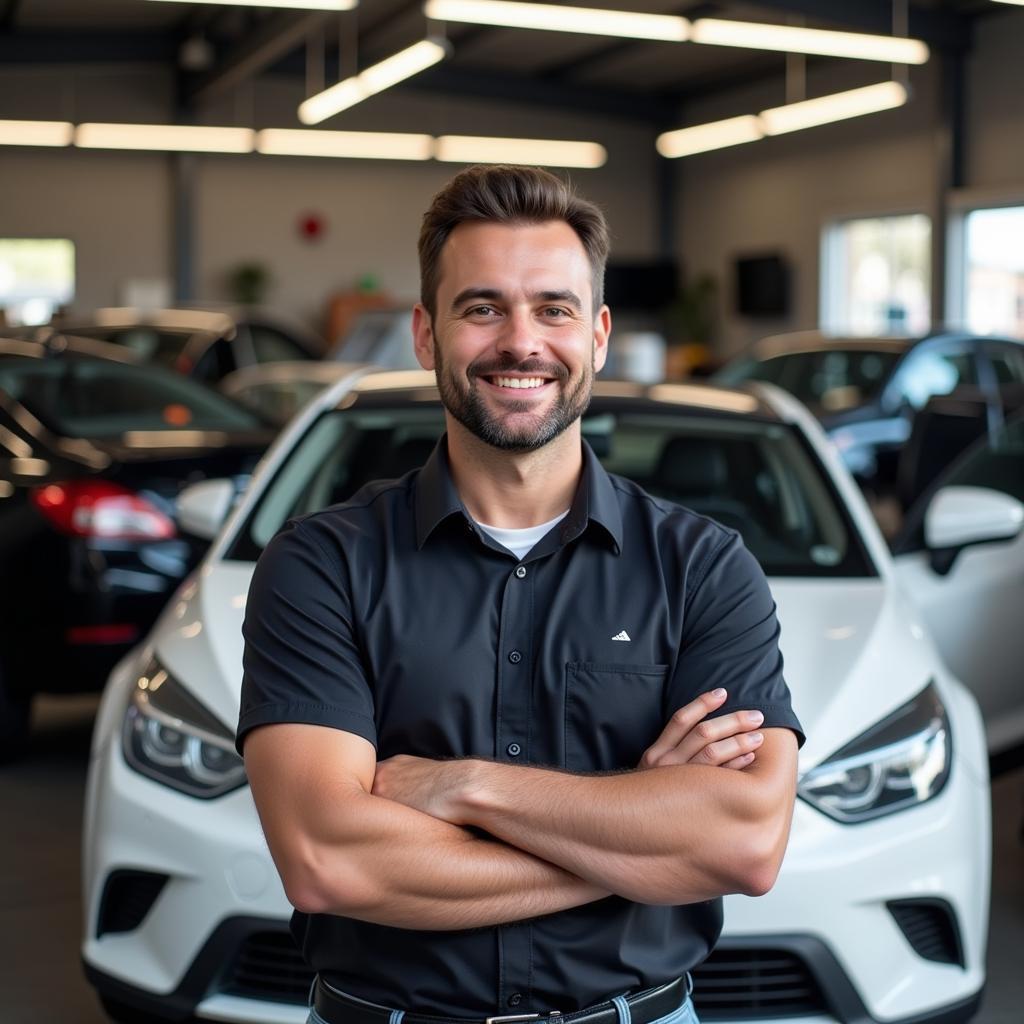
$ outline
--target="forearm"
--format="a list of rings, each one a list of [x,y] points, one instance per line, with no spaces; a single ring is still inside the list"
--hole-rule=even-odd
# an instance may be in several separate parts
[[[454,816],[591,882],[640,903],[691,903],[733,892],[755,893],[769,889],[788,834],[789,814],[763,814],[756,768],[736,772],[689,764],[604,776],[577,776],[549,770],[477,762]]]
[[[340,915],[397,927],[436,930],[473,928],[526,919],[584,904],[608,895],[610,892],[538,857],[494,839],[477,837],[472,832],[382,798],[363,793],[352,795],[343,819],[325,825],[311,840],[305,865],[299,869],[293,900],[300,909]]]

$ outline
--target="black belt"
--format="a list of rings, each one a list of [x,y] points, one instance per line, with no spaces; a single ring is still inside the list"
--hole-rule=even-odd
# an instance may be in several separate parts
[[[614,1002],[608,1001],[565,1014],[556,1010],[540,1013],[501,1015],[472,1018],[451,1018],[405,1012],[401,1024],[502,1024],[549,1019],[555,1024],[618,1024],[618,1012]],[[343,993],[317,978],[313,1003],[316,1013],[327,1024],[390,1024],[393,1010]],[[627,996],[632,1024],[648,1024],[670,1014],[680,1007],[689,995],[686,976],[664,985]]]

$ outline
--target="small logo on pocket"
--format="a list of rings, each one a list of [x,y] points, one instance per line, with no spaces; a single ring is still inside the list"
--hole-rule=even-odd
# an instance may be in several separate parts
[[[614,641],[631,642],[631,639],[626,631],[622,630],[611,638]]]

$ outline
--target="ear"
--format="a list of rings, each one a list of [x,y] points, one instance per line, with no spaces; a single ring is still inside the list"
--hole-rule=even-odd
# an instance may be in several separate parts
[[[603,305],[596,315],[594,322],[594,347],[593,356],[595,373],[599,372],[605,364],[608,352],[608,347],[611,331],[611,315],[608,305]]]
[[[414,350],[418,363],[426,370],[435,370],[433,332],[430,315],[422,303],[416,303],[413,310],[412,329]]]

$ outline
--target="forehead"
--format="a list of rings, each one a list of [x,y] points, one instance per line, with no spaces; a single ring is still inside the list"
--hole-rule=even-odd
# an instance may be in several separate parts
[[[471,284],[508,290],[518,286],[554,288],[560,283],[564,286],[587,287],[589,296],[590,266],[585,249],[577,233],[565,221],[549,221],[537,224],[507,224],[481,221],[462,223],[451,232],[441,251],[439,292],[456,292]]]

